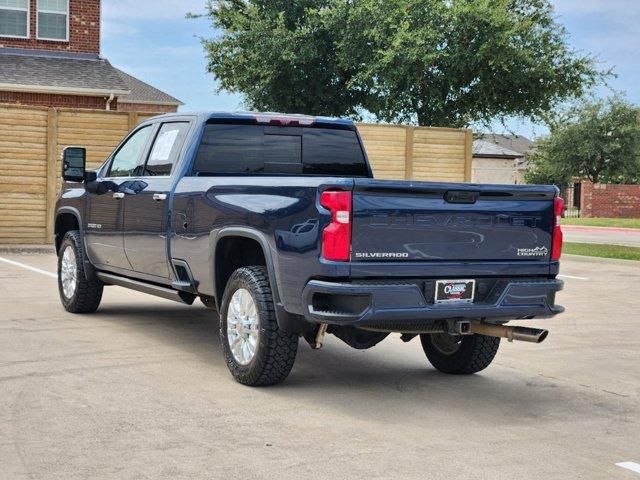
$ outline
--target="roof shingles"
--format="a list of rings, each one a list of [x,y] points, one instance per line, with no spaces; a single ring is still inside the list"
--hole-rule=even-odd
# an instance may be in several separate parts
[[[479,136],[479,140],[481,140],[489,142],[519,153],[525,155],[529,154],[534,147],[534,142],[524,136],[518,135],[505,135],[493,133],[489,133],[487,134],[483,134]]]
[[[150,85],[118,69],[115,69],[120,75],[123,81],[124,81],[131,93],[119,98],[119,103],[135,103],[158,104],[165,104],[178,106],[183,104],[181,101]]]
[[[473,143],[473,156],[478,157],[490,157],[511,159],[522,158],[526,155],[523,154],[499,145],[483,140],[475,140]]]
[[[93,56],[74,54],[62,54],[28,50],[4,49],[0,48],[0,89],[7,91],[14,89],[22,91],[35,91],[45,89],[56,93],[68,92],[74,94],[99,95],[116,94],[120,103],[136,103],[158,105],[182,105],[181,101],[168,94],[112,66],[108,60]]]
[[[128,86],[107,60],[99,59],[94,60],[45,56],[10,55],[2,54],[0,58],[0,82],[3,86],[16,85],[22,86],[58,88],[68,90],[74,90],[80,92],[84,90],[94,90],[123,94],[129,91]]]

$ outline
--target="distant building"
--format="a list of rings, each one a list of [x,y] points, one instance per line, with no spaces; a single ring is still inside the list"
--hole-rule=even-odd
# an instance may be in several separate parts
[[[181,104],[179,100],[115,68],[105,59],[100,56],[101,0],[0,0],[0,103],[54,107],[68,107],[84,109],[120,110],[153,113],[175,112]]]
[[[473,143],[472,183],[524,184],[524,177],[527,167],[527,157],[535,147],[535,143],[523,136],[511,135],[501,135],[492,133],[480,135]]]

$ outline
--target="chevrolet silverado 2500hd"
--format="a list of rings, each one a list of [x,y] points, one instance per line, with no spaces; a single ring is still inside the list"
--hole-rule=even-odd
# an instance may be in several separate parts
[[[189,304],[198,299],[219,312],[221,337],[226,364],[237,381],[249,385],[267,385],[283,381],[292,369],[301,337],[318,349],[326,333],[333,334],[355,349],[371,348],[395,331],[406,341],[419,336],[427,359],[440,371],[455,374],[475,373],[487,367],[495,356],[501,338],[539,342],[547,336],[546,330],[505,325],[511,320],[552,317],[563,310],[554,300],[563,283],[557,279],[562,242],[559,220],[564,206],[554,186],[486,185],[375,180],[355,125],[350,121],[294,115],[236,113],[170,114],[145,121],[131,132],[97,171],[86,171],[86,150],[75,146],[65,149],[63,161],[63,188],[55,209],[55,244],[59,259],[59,291],[64,308],[77,314],[97,311],[105,285],[116,285]]]

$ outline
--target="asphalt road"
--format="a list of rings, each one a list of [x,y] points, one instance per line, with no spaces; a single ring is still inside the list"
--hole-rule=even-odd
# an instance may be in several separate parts
[[[562,228],[565,241],[571,242],[619,245],[623,245],[635,247],[640,247],[640,229],[607,227],[595,227],[583,226],[563,225]]]
[[[200,306],[186,307],[114,287],[108,288],[98,314],[77,317],[64,312],[57,297],[52,255],[3,255],[7,259],[41,270],[34,271],[0,261],[0,479],[49,479],[335,479],[640,479],[640,473],[614,465],[621,462],[640,462],[640,271],[639,263],[566,257],[563,266],[567,287],[559,298],[569,311],[553,320],[530,322],[551,329],[549,339],[541,345],[503,343],[495,363],[481,374],[465,377],[445,376],[428,365],[417,340],[405,345],[395,336],[370,351],[357,352],[331,337],[323,350],[315,352],[301,344],[297,363],[287,383],[273,388],[253,389],[234,383],[223,363],[214,314]]]

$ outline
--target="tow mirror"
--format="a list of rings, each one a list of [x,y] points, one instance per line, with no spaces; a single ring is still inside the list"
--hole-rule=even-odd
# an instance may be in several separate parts
[[[85,182],[86,158],[86,149],[79,147],[68,147],[64,149],[62,163],[62,177],[65,181],[74,182]]]

